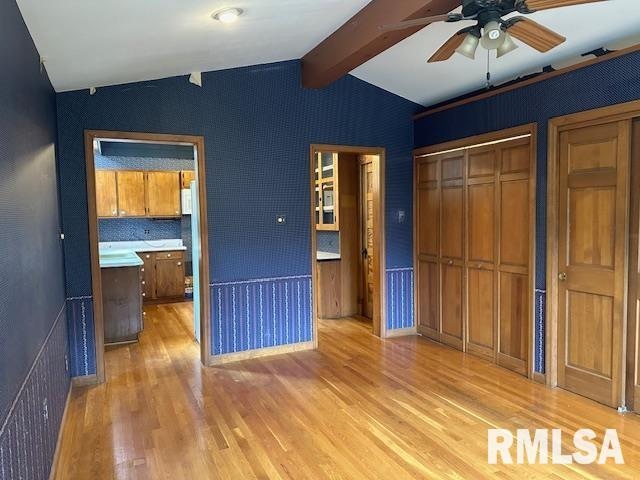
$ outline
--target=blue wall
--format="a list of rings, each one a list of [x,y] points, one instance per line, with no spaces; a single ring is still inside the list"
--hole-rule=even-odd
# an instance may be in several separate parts
[[[311,291],[303,283],[298,297],[298,286],[286,287],[287,282],[311,278],[308,153],[311,142],[385,147],[387,151],[386,219],[387,223],[387,268],[412,267],[412,116],[418,106],[349,75],[325,90],[304,90],[301,85],[299,61],[278,63],[203,74],[203,89],[192,85],[183,77],[99,89],[93,97],[85,91],[58,94],[58,112],[62,201],[67,253],[66,262],[68,292],[89,307],[91,294],[83,140],[84,129],[98,129],[199,135],[205,135],[208,200],[212,318],[219,320],[213,327],[212,340],[216,353],[226,353],[254,347],[254,340],[239,339],[239,322],[253,332],[269,314],[268,323],[296,335],[278,335],[274,344],[310,340],[310,314],[301,307],[300,335],[297,315],[284,314],[289,306],[310,302]],[[250,296],[249,309],[238,304],[240,286],[246,299],[246,286],[251,287],[261,281],[264,287],[284,288],[281,295],[276,295],[277,309],[260,312],[258,296]],[[286,225],[275,225],[279,213],[288,216]],[[398,209],[406,212],[406,222],[398,223]]]
[[[547,131],[549,119],[555,117],[577,112],[640,99],[640,52],[635,52],[508,92],[453,108],[415,121],[415,147],[421,147],[533,122],[538,123],[536,215],[536,239],[537,243],[536,266],[536,370],[544,373],[544,311],[546,287],[546,217]]]
[[[5,478],[47,478],[69,384],[69,376],[66,370],[67,338],[62,247],[60,237],[60,220],[55,158],[56,124],[55,94],[45,72],[40,72],[40,58],[14,0],[0,2],[0,184],[0,350],[0,477]]]

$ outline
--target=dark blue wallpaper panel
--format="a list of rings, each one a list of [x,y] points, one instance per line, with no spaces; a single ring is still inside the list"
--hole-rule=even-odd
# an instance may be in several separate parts
[[[0,426],[0,479],[5,480],[21,479],[28,480],[43,480],[48,479],[64,411],[67,396],[70,386],[70,379],[65,360],[68,346],[65,309],[61,308],[52,328],[10,409],[8,415]]]
[[[529,123],[538,123],[536,215],[536,240],[537,244],[536,263],[536,371],[544,373],[544,309],[546,289],[545,281],[546,271],[546,218],[547,132],[549,118],[640,99],[640,51],[626,55],[584,68],[544,81],[428,116],[415,122],[415,147],[421,147]]]
[[[109,219],[99,219],[99,242],[134,241],[174,239],[180,239],[182,235],[182,219],[158,219],[136,218],[109,218]],[[190,226],[190,221],[186,221]]]
[[[286,282],[289,277],[310,276],[311,270],[309,201],[309,144],[317,143],[386,147],[386,212],[387,268],[412,267],[412,183],[413,115],[419,106],[348,75],[324,90],[306,90],[301,87],[299,60],[205,73],[202,89],[190,84],[186,76],[100,89],[92,97],[85,90],[58,94],[58,109],[61,185],[65,235],[67,283],[68,297],[91,296],[83,140],[84,129],[95,129],[201,135],[205,136],[211,283],[215,285],[232,282],[271,281]],[[238,332],[238,315],[233,320],[233,299],[224,295],[220,307],[215,297],[210,300],[213,308],[224,312],[220,333],[214,325],[211,342],[220,351],[230,351],[228,346],[216,344],[216,334],[229,339],[234,326]],[[287,328],[286,305],[277,305],[276,330]],[[248,341],[236,339],[236,348],[254,345],[255,337]],[[304,328],[302,334],[289,335],[289,341],[305,341]],[[287,215],[286,225],[276,225],[276,215]],[[399,221],[399,210],[405,211],[407,221]],[[267,337],[266,344],[273,344],[273,337]],[[408,324],[413,321],[407,317],[401,323]]]
[[[66,319],[62,308],[65,299],[62,243],[60,239],[60,219],[56,159],[56,113],[55,94],[45,72],[41,71],[40,58],[14,0],[0,1],[0,143],[0,313],[0,479],[47,479],[70,378],[65,368],[66,348]]]

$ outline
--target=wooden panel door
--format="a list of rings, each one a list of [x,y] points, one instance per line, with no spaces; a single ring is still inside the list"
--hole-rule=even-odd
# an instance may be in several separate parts
[[[115,171],[102,170],[96,170],[95,174],[96,190],[96,199],[97,217],[117,217],[118,213],[117,198],[116,173]]]
[[[362,209],[361,228],[361,248],[363,261],[362,262],[363,268],[361,269],[363,277],[362,290],[362,315],[368,318],[373,318],[374,300],[374,258],[376,254],[374,247],[374,177],[373,160],[364,161],[365,156],[361,165],[361,205]]]
[[[156,297],[160,298],[179,297],[184,296],[184,264],[182,259],[164,258],[156,255],[155,268],[155,279]]]
[[[117,171],[118,197],[118,215],[121,217],[138,217],[145,216],[146,212],[145,203],[145,189],[144,172],[140,171]]]
[[[420,333],[435,340],[440,340],[439,291],[439,236],[440,214],[439,159],[436,155],[418,160],[415,168],[416,187],[415,191],[416,201],[415,221],[416,243],[416,257],[417,273],[416,277],[417,323],[417,328]]]
[[[468,151],[467,172],[467,223],[466,270],[467,281],[466,350],[485,357],[493,361],[495,356],[496,290],[495,283],[496,261],[496,191],[495,185],[496,171],[496,146],[472,148]]]
[[[173,217],[180,216],[181,209],[180,200],[180,174],[176,171],[151,171],[147,173],[147,212],[148,216],[157,217]]]
[[[620,406],[622,397],[622,338],[624,326],[625,261],[628,223],[630,135],[628,120],[566,131],[560,134],[558,219],[558,386],[614,407]]]
[[[499,224],[498,307],[498,340],[496,360],[498,364],[524,375],[528,374],[529,360],[531,295],[530,281],[531,269],[531,245],[533,233],[531,229],[531,206],[533,202],[531,180],[531,144],[528,138],[505,143],[499,146],[500,167],[498,183]]]
[[[629,409],[640,413],[640,119],[634,119],[632,133],[632,141],[630,205],[629,268],[627,346],[627,376],[626,403]]]
[[[463,318],[465,305],[464,296],[464,237],[465,213],[464,202],[466,154],[463,150],[443,155],[440,161],[440,253],[441,279],[440,283],[441,291],[441,342],[462,350],[464,346],[463,335]]]

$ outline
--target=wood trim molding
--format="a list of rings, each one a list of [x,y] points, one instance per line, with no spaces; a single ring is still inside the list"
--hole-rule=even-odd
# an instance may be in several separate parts
[[[73,387],[80,387],[96,385],[100,383],[99,378],[95,373],[90,375],[72,377],[71,382]]]
[[[417,329],[414,325],[414,327],[410,327],[397,329],[388,330],[387,333],[386,338],[390,339],[391,338],[410,336],[418,335]]]
[[[252,359],[284,354],[310,350],[314,350],[316,348],[314,339],[312,341],[286,345],[269,347],[228,354],[217,355],[212,357],[212,366],[219,365]]]
[[[557,303],[558,289],[558,188],[559,139],[561,131],[623,120],[629,120],[640,117],[640,100],[624,103],[553,118],[549,120],[548,131],[547,176],[547,233],[546,312],[545,357],[547,385],[553,387],[557,386],[558,364],[558,307]]]
[[[373,330],[374,334],[383,338],[387,337],[386,318],[386,267],[385,202],[385,170],[386,150],[381,147],[369,147],[323,144],[311,144],[309,160],[310,204],[310,221],[312,272],[313,298],[312,304],[313,318],[313,338],[314,348],[318,348],[318,320],[317,316],[318,308],[318,285],[316,253],[317,249],[314,194],[315,190],[315,172],[314,156],[317,151],[331,151],[339,153],[355,153],[365,155],[377,155],[379,160],[373,162],[374,173],[377,187],[374,191],[374,211],[375,225],[379,225],[379,228],[374,228],[374,251],[380,252],[374,260],[374,279],[378,279],[374,285]]]
[[[200,236],[201,253],[199,266],[201,283],[203,293],[200,297],[201,323],[201,362],[205,365],[212,365],[213,357],[211,350],[211,320],[209,282],[209,262],[205,154],[204,136],[97,130],[86,130],[84,134],[89,234],[92,281],[92,290],[94,313],[94,335],[96,358],[96,374],[94,383],[103,383],[105,379],[104,354],[104,321],[102,303],[102,288],[99,262],[98,235],[98,224],[96,204],[96,188],[93,143],[95,139],[106,139],[146,143],[171,143],[194,146],[197,155],[196,162],[199,194]],[[85,380],[74,380],[74,385],[91,384],[89,378],[93,376],[87,376]]]
[[[546,375],[543,373],[538,372],[534,372],[533,376],[532,377],[533,381],[534,381],[541,384],[546,384]]]
[[[70,402],[73,385],[72,383],[68,390],[62,417],[56,442],[53,458],[51,464],[49,475],[49,480],[54,480],[56,476],[60,459],[60,453],[62,441],[69,409]]]
[[[435,108],[428,108],[424,111],[413,116],[414,121],[422,118],[478,101],[482,100],[525,87],[544,81],[584,68],[636,52],[640,50],[640,44],[598,57],[555,71],[538,75],[538,76],[505,86],[496,88],[493,90],[475,95],[471,97],[452,102]]]

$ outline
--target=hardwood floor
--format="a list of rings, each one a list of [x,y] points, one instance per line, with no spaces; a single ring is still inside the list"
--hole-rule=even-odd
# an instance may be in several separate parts
[[[140,343],[106,352],[107,384],[73,389],[60,454],[57,479],[217,479],[284,478],[404,479],[413,478],[501,479],[638,478],[640,467],[640,416],[620,413],[569,392],[547,388],[487,362],[415,336],[383,341],[371,335],[369,324],[352,320],[320,321],[320,350],[257,359],[211,368],[200,367],[198,346],[193,341],[183,318],[188,310],[171,305],[150,307],[146,319],[146,328]],[[617,428],[627,465],[578,465],[516,466],[487,464],[487,428],[561,428],[572,435],[577,428],[593,428],[601,440],[604,428]],[[572,438],[566,436],[564,440],[566,450]]]

